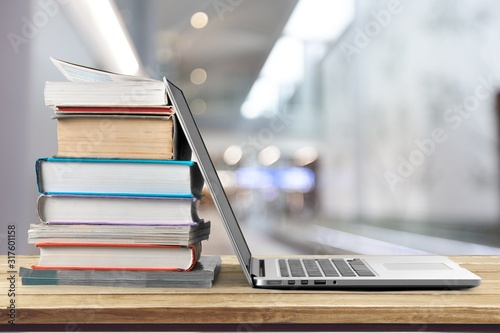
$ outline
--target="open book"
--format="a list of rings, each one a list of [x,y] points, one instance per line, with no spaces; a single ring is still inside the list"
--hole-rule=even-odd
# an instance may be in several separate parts
[[[118,74],[75,64],[52,58],[51,59],[55,65],[68,80],[67,82],[47,82],[45,86],[45,101],[46,105],[53,108],[69,106],[76,107],[84,106],[89,107],[96,106],[103,107],[107,106],[112,107],[125,107],[129,106],[140,107],[169,107],[168,98],[165,89],[165,84],[163,81],[135,76]]]
[[[121,82],[125,81],[152,82],[158,81],[142,77],[129,75],[119,74],[101,70],[72,63],[54,58],[50,58],[54,64],[67,79],[73,82]]]

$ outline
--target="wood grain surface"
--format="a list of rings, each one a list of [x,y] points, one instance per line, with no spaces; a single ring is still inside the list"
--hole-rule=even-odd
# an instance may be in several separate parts
[[[458,325],[495,325],[500,325],[500,256],[470,256],[450,257],[455,261],[483,278],[483,282],[479,287],[461,290],[411,291],[333,291],[267,290],[250,288],[235,257],[223,256],[223,267],[214,287],[210,289],[187,289],[63,286],[23,286],[17,275],[15,297],[6,297],[9,286],[6,256],[1,256],[0,261],[1,318],[5,321],[9,314],[9,301],[15,299],[15,325],[70,324],[229,324],[248,325],[256,330],[268,324],[401,324],[424,328],[428,325],[445,324],[449,326]],[[37,256],[17,256],[15,266],[28,266],[37,262]]]

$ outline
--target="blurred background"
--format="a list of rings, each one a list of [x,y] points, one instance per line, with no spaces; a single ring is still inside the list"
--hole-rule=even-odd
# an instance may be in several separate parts
[[[1,242],[5,243],[8,224],[16,225],[18,254],[35,254],[39,251],[26,243],[28,224],[36,222],[35,159],[56,153],[56,122],[51,119],[52,111],[44,106],[43,92],[45,80],[65,80],[48,58],[52,57],[126,74],[170,79],[183,89],[253,253],[328,253],[397,254],[431,253],[448,254],[500,254],[499,138],[500,122],[500,2],[492,0],[421,0],[417,1],[327,0],[192,0],[105,0],[4,0],[0,2],[1,123]],[[224,254],[233,252],[208,193],[201,204],[201,216],[213,221],[212,239],[206,243],[203,253]]]

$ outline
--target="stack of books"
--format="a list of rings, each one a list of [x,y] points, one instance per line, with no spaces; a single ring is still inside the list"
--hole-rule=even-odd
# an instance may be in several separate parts
[[[208,258],[201,259],[202,241],[207,240],[210,233],[210,222],[202,220],[197,213],[197,202],[201,198],[204,181],[196,163],[190,160],[191,152],[184,135],[176,121],[175,114],[166,95],[164,82],[105,72],[53,59],[54,63],[70,81],[66,82],[47,82],[45,89],[45,104],[53,109],[57,125],[58,150],[56,156],[38,159],[36,166],[37,185],[40,194],[37,204],[40,222],[31,225],[28,234],[28,242],[36,245],[40,250],[40,261],[29,269],[23,268],[21,276],[30,284],[47,284],[47,277],[65,276],[56,283],[71,280],[73,284],[81,278],[84,284],[95,284],[101,281],[116,281],[123,277],[125,282],[137,274],[130,271],[152,271],[156,274],[141,275],[155,280],[143,285],[174,285],[182,279],[182,287],[190,286],[189,274],[179,278],[180,273],[187,274],[191,271],[209,271],[213,281],[220,265],[220,259]],[[192,286],[208,286],[207,280],[200,282],[200,276],[206,279],[207,273],[192,272]],[[99,274],[75,274],[76,271],[99,271]],[[100,277],[91,283],[88,276]],[[117,270],[130,272],[117,274]]]

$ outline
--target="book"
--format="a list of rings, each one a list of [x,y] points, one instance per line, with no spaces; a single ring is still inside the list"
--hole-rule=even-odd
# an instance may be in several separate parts
[[[54,157],[40,158],[36,164],[37,187],[40,194],[37,203],[40,222],[32,224],[28,233],[28,242],[37,246],[40,252],[39,262],[31,267],[31,271],[42,272],[54,271],[118,272],[123,271],[140,273],[155,272],[190,272],[200,258],[202,241],[208,239],[211,225],[197,216],[197,202],[202,195],[203,179],[196,163],[191,161],[191,150],[168,97],[165,82],[107,72],[52,59],[69,82],[47,82],[45,86],[45,102],[53,111],[53,117],[57,122],[58,150]],[[212,281],[191,279],[187,285],[208,285]],[[46,278],[31,276],[26,279],[38,279],[36,283],[49,283]],[[146,281],[164,285],[163,279]]]
[[[187,246],[162,245],[154,244],[128,244],[106,243],[66,243],[62,242],[52,243],[37,243],[36,245],[40,250],[39,262],[31,267],[33,269],[54,269],[61,270],[65,269],[102,270],[161,270],[188,271],[192,269],[199,258],[201,250],[201,243],[197,243]]]
[[[56,114],[57,126],[57,141],[58,145],[57,156],[62,157],[123,158],[150,159],[168,159],[187,160],[191,159],[191,150],[176,120],[174,115],[159,116],[155,115],[130,115],[74,114],[70,115]]]
[[[62,158],[47,157],[38,159],[36,163],[36,175],[38,191],[42,194],[100,195],[115,196],[121,195],[128,196],[145,196],[198,197],[202,195],[204,180],[196,162],[190,161],[142,159],[126,159]]]
[[[193,225],[200,220],[197,213],[197,200],[192,197],[182,197],[142,196],[109,196],[99,195],[93,196],[71,195],[41,195],[38,199],[37,207],[40,221],[55,224],[128,224],[151,225]]]
[[[200,242],[209,238],[211,222],[202,220],[198,223],[190,225],[173,225],[165,226],[143,225],[100,225],[97,227],[91,224],[59,224],[37,223],[31,224],[28,233],[28,244],[45,243],[55,243],[59,242],[68,243],[74,242],[79,243],[110,243],[133,244],[149,244],[180,245],[185,246]]]
[[[158,106],[169,106],[168,98],[165,90],[165,86],[164,82],[156,80],[149,80],[145,81],[100,82],[57,82],[49,81],[45,83],[44,95],[46,106],[53,108],[63,106],[135,106],[139,107]]]
[[[57,59],[51,58],[54,64],[69,81],[63,82],[46,82],[44,92],[46,105],[53,108],[64,106],[134,106],[142,107],[157,106],[170,106],[166,92],[164,82],[148,78],[129,75],[124,75],[100,70],[75,64]]]
[[[54,111],[56,115],[67,115],[90,114],[99,114],[104,115],[108,114],[121,115],[170,115],[174,113],[173,107],[167,106],[160,107],[156,106],[151,107],[113,106],[97,106],[89,107],[67,106],[57,106]]]
[[[53,109],[58,123],[58,156],[71,157],[148,158],[187,160],[191,159],[191,151],[184,134],[175,118],[175,111],[168,100],[164,82],[148,78],[112,73],[51,58],[54,64],[69,81],[65,82],[47,82],[45,88],[45,104]]]
[[[211,288],[219,274],[221,266],[221,258],[217,256],[201,256],[199,260],[195,265],[192,270],[186,272],[170,271],[143,271],[109,270],[105,271],[99,270],[35,270],[25,267],[19,267],[19,275],[23,285],[71,285],[94,286],[131,287],[176,288]]]
[[[120,74],[107,71],[77,64],[51,57],[49,58],[53,63],[68,80],[72,82],[111,82],[134,81],[150,81],[153,79],[131,75]]]

